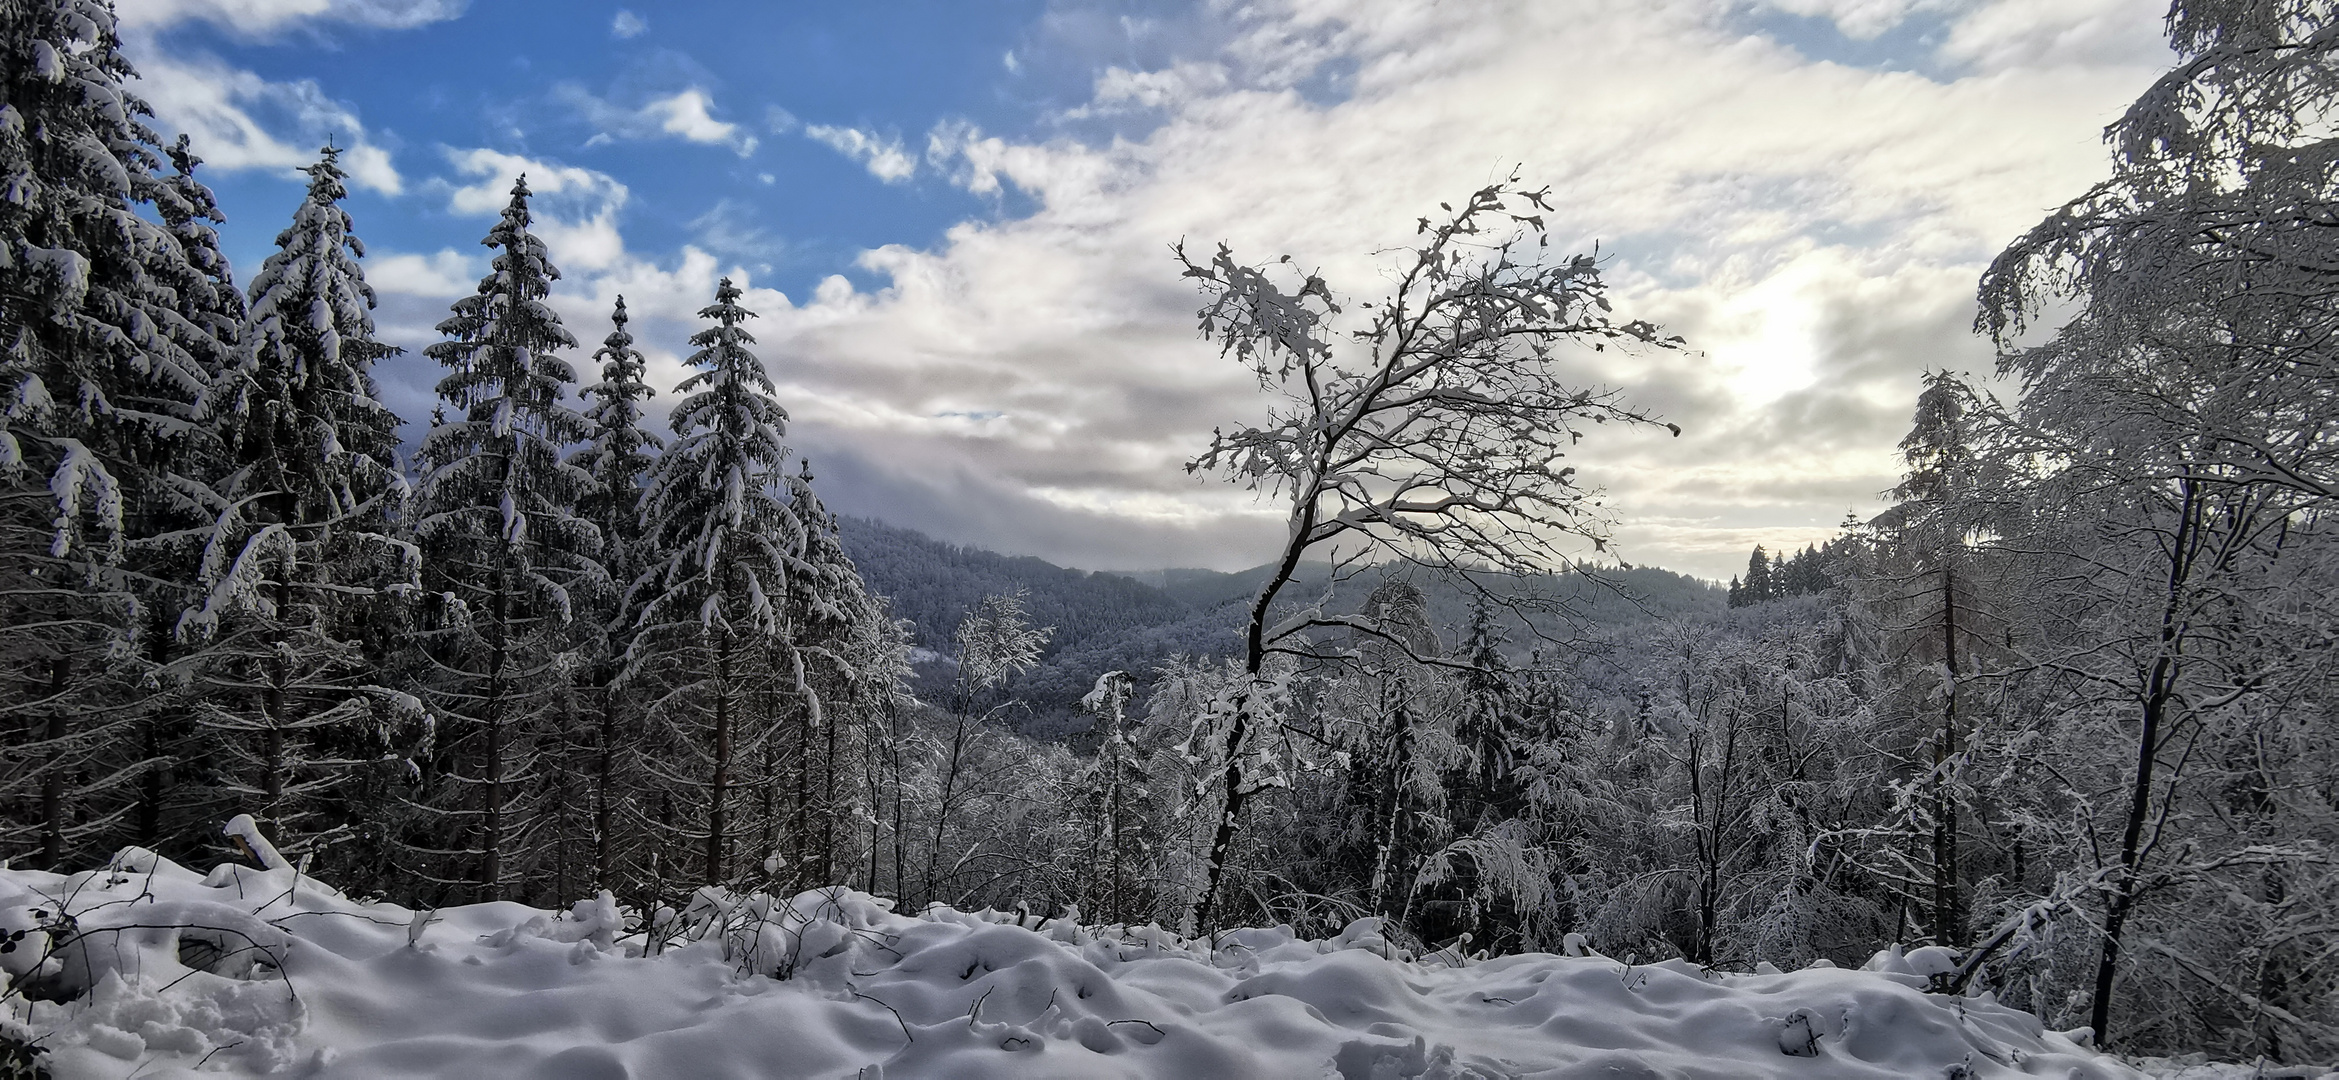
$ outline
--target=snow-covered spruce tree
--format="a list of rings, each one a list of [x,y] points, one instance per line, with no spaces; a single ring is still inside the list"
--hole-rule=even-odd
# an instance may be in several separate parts
[[[1420,856],[1446,839],[1445,831],[1426,823],[1441,822],[1449,828],[1439,767],[1425,745],[1444,716],[1445,701],[1425,660],[1438,658],[1442,650],[1427,617],[1427,599],[1419,587],[1400,578],[1387,578],[1375,587],[1358,614],[1375,632],[1359,636],[1348,680],[1352,693],[1335,722],[1354,726],[1349,781],[1354,809],[1346,816],[1365,825],[1363,906],[1368,913],[1397,917],[1409,914],[1415,864]]]
[[[2299,602],[2295,583],[2319,578],[2332,556],[2329,514],[2339,490],[2339,392],[2327,370],[2339,309],[2327,224],[2339,211],[2339,12],[2320,0],[2179,0],[2166,23],[2178,60],[2111,128],[2113,175],[2050,216],[2000,254],[1981,281],[1979,326],[2000,344],[2000,368],[2024,387],[2007,428],[2011,459],[2029,466],[2021,551],[2037,553],[2033,579],[2058,587],[2029,593],[2037,648],[2025,666],[2062,676],[2040,740],[2081,752],[2064,833],[2102,838],[2076,852],[2095,872],[2073,898],[2098,943],[2089,987],[2087,1021],[2108,1044],[2313,1058],[2339,1052],[2332,967],[2303,958],[2333,945],[2327,901],[2303,921],[2299,896],[2327,857],[2329,806],[2297,785],[2329,782],[2329,669],[2329,605]],[[2044,344],[2023,347],[2040,311],[2060,300],[2077,310]],[[2262,791],[2229,817],[2231,791]],[[2117,762],[2084,751],[2122,745]]]
[[[842,542],[836,518],[817,496],[808,459],[789,481],[790,504],[804,530],[805,546],[787,603],[790,632],[786,693],[794,697],[790,742],[795,746],[790,825],[798,871],[813,886],[831,885],[850,879],[842,846],[852,841],[852,822],[873,812],[873,806],[860,804],[853,776],[865,773],[876,727],[902,690],[905,661],[888,653],[892,638],[882,630],[891,622],[881,599],[871,595]]]
[[[209,203],[191,177],[176,185],[155,175],[162,165],[158,139],[141,121],[151,112],[123,86],[134,74],[119,50],[111,7],[99,0],[19,0],[0,8],[0,239],[0,663],[0,835],[0,854],[55,865],[118,845],[139,794],[132,787],[157,767],[149,672],[180,587],[155,569],[168,557],[133,546],[195,523],[201,494],[188,474],[193,410],[211,364],[226,351],[198,298],[223,280],[223,267],[194,266],[179,234],[140,213],[150,203],[170,218],[179,203]]]
[[[807,542],[805,527],[787,497],[785,413],[743,323],[754,314],[739,306],[741,291],[726,277],[701,317],[715,324],[690,338],[697,350],[686,362],[697,369],[676,390],[683,396],[668,419],[674,436],[656,460],[642,504],[648,545],[657,558],[638,587],[646,599],[627,661],[628,678],[652,680],[658,695],[651,712],[662,733],[664,793],[675,809],[660,822],[663,843],[686,839],[699,845],[701,879],[716,884],[730,877],[732,851],[744,834],[735,816],[745,782],[765,761],[765,742],[774,734],[777,672],[793,672],[787,605]],[[768,771],[754,782],[775,783]]]
[[[1446,782],[1454,801],[1457,827],[1466,831],[1479,823],[1518,816],[1524,800],[1513,771],[1530,736],[1518,671],[1504,651],[1510,639],[1496,606],[1480,597],[1473,603],[1470,622],[1459,654],[1468,666],[1456,674],[1457,711],[1453,735],[1465,754]]]
[[[1985,687],[1976,677],[2001,637],[1991,585],[1997,570],[1987,545],[1976,545],[2002,515],[1991,456],[1979,428],[1991,404],[1953,372],[1927,373],[1910,433],[1899,444],[1906,469],[1902,483],[1887,494],[1898,502],[1864,529],[1871,541],[1857,577],[1856,597],[1876,625],[1885,681],[1880,705],[1897,715],[1909,746],[1893,750],[1921,760],[1922,774],[1913,778],[1923,793],[1901,804],[1910,812],[1900,826],[1923,851],[1921,857],[1895,859],[1924,880],[1927,939],[1956,948],[1967,944],[1970,899],[1960,853],[1967,807],[1974,800],[1968,747],[1984,719]]]
[[[571,463],[591,475],[596,484],[578,509],[602,533],[602,562],[613,588],[601,596],[585,626],[591,662],[579,669],[588,708],[593,714],[587,745],[579,749],[589,759],[591,831],[590,878],[598,886],[615,888],[639,853],[639,810],[630,806],[630,795],[647,780],[640,770],[640,723],[643,698],[637,689],[618,683],[640,602],[632,586],[653,561],[644,549],[640,505],[642,488],[663,441],[643,426],[643,402],[655,393],[645,382],[646,358],[635,346],[623,297],[619,296],[611,314],[613,329],[593,358],[602,362],[600,381],[584,388],[590,432],[585,446],[572,454]]]
[[[196,590],[203,536],[222,502],[199,482],[217,478],[225,459],[215,433],[206,424],[190,432],[175,468],[183,479],[164,492],[147,492],[133,518],[139,524],[125,564],[147,593],[137,699],[139,756],[151,764],[140,775],[130,835],[140,844],[186,856],[218,819],[204,796],[210,790],[185,763],[204,758],[194,712],[202,694],[173,629],[184,608],[201,601]],[[199,163],[183,133],[165,153],[174,171],[152,189],[154,211],[179,245],[188,266],[170,273],[172,309],[199,333],[179,335],[193,362],[214,381],[236,362],[246,307],[212,225],[225,221],[211,193],[193,174]]]
[[[1154,817],[1151,794],[1130,729],[1134,724],[1126,712],[1136,689],[1135,679],[1126,672],[1113,670],[1100,676],[1091,691],[1080,701],[1081,708],[1096,718],[1099,746],[1094,766],[1080,775],[1082,793],[1094,804],[1089,808],[1094,825],[1093,855],[1088,867],[1096,881],[1087,894],[1094,898],[1093,911],[1106,923],[1127,924],[1138,911],[1150,912],[1152,905],[1140,897],[1153,845],[1147,826]]]
[[[1442,224],[1424,218],[1390,295],[1358,306],[1366,325],[1335,333],[1343,307],[1316,275],[1278,272],[1239,263],[1224,245],[1204,263],[1178,249],[1178,260],[1207,297],[1199,313],[1202,333],[1289,401],[1266,425],[1219,433],[1188,471],[1225,470],[1237,481],[1290,499],[1288,539],[1251,605],[1244,635],[1244,667],[1251,680],[1207,720],[1220,773],[1211,782],[1223,795],[1191,917],[1199,929],[1215,928],[1223,883],[1248,800],[1258,791],[1258,762],[1269,655],[1311,653],[1310,632],[1334,626],[1370,633],[1371,626],[1312,607],[1285,616],[1276,606],[1305,554],[1336,549],[1400,560],[1467,582],[1475,572],[1545,572],[1574,565],[1569,539],[1605,546],[1604,512],[1571,467],[1558,466],[1590,422],[1655,423],[1608,392],[1563,385],[1557,349],[1618,344],[1671,347],[1652,324],[1612,319],[1597,262],[1588,254],[1550,262],[1544,228],[1548,190],[1520,190],[1515,177],[1477,191]],[[1519,229],[1500,243],[1483,239],[1499,225]]]
[[[545,777],[535,769],[537,742],[563,719],[579,636],[577,624],[591,597],[610,588],[598,559],[600,535],[574,508],[595,488],[592,476],[561,459],[562,449],[587,437],[589,423],[562,401],[574,371],[556,352],[576,344],[544,299],[558,274],[530,226],[525,178],[483,243],[497,252],[475,295],[456,301],[428,354],[449,370],[436,391],[455,416],[433,429],[423,440],[415,533],[424,555],[423,583],[436,617],[421,636],[426,662],[423,691],[434,721],[407,843],[418,873],[440,883],[468,882],[471,895],[492,900],[539,867]]]
[[[173,284],[179,314],[204,333],[188,337],[186,344],[199,367],[216,376],[236,364],[248,308],[243,293],[235,284],[232,269],[220,247],[216,226],[226,222],[211,191],[193,175],[202,160],[192,152],[188,135],[183,134],[164,152],[174,171],[155,188],[153,200],[158,215],[176,240],[192,274],[176,274]]]
[[[1530,734],[1517,672],[1503,650],[1508,640],[1496,606],[1480,597],[1474,604],[1467,636],[1457,655],[1468,666],[1447,676],[1453,714],[1450,726],[1453,753],[1440,778],[1452,842],[1429,856],[1413,888],[1457,907],[1451,931],[1472,934],[1474,948],[1499,954],[1516,950],[1527,940],[1525,923],[1537,916],[1538,899],[1550,891],[1550,872],[1537,873],[1533,884],[1511,880],[1517,868],[1534,867],[1546,870],[1557,861],[1539,823],[1527,820],[1528,803],[1519,766],[1529,747]]]
[[[865,687],[884,696],[862,702],[858,717],[861,727],[863,806],[867,809],[864,892],[898,897],[907,895],[902,884],[907,858],[904,784],[913,716],[918,704],[908,687],[912,678],[910,623],[893,618],[889,599],[872,595],[873,617],[857,625],[852,653]],[[880,894],[880,871],[887,872],[892,892]]]
[[[364,252],[339,201],[346,195],[336,150],[328,146],[308,171],[310,190],[254,280],[241,356],[207,390],[204,413],[223,455],[210,488],[220,499],[197,569],[202,598],[180,618],[176,632],[193,651],[181,662],[197,682],[196,720],[214,734],[205,747],[217,785],[204,809],[212,817],[251,812],[283,851],[317,854],[329,835],[355,833],[368,811],[354,800],[334,797],[356,767],[386,757],[389,723],[416,715],[413,698],[384,686],[365,645],[374,607],[413,589],[420,566],[413,548],[394,534],[408,493],[396,456],[397,417],[379,402],[371,367],[397,350],[374,339],[373,296],[357,260]],[[360,846],[347,869],[363,870],[383,853]]]

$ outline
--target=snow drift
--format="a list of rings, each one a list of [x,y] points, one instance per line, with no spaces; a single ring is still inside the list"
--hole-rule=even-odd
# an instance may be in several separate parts
[[[6,978],[0,1033],[38,1046],[54,1076],[159,1078],[196,1073],[325,1077],[699,1078],[1396,1077],[1834,1078],[2133,1077],[2141,1075],[1987,998],[1924,994],[1926,955],[1886,953],[1862,972],[1820,967],[1789,973],[1727,974],[1676,961],[1635,965],[1590,953],[1473,960],[1444,953],[1406,960],[1364,920],[1333,940],[1303,941],[1284,928],[1235,930],[1206,943],[1147,927],[1108,927],[937,907],[913,918],[866,894],[835,888],[784,898],[707,889],[654,915],[655,936],[605,893],[560,913],[500,902],[422,912],[352,899],[291,869],[223,865],[203,875],[133,847],[99,870],[68,875],[0,869],[0,968]]]

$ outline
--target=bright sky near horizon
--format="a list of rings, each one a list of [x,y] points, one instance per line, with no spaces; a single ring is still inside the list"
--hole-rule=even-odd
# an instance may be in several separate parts
[[[588,381],[614,296],[624,294],[660,387],[677,382],[693,315],[726,272],[747,285],[761,347],[829,504],[963,542],[1089,568],[1257,565],[1282,539],[1281,508],[1182,467],[1217,426],[1256,419],[1268,403],[1245,374],[1194,335],[1195,292],[1176,275],[1168,244],[1225,240],[1256,262],[1288,252],[1358,300],[1383,285],[1373,252],[1406,242],[1416,218],[1510,171],[1555,189],[1554,243],[1602,251],[1620,313],[1661,321],[1690,352],[1604,358],[1601,378],[1685,431],[1597,431],[1574,464],[1610,491],[1623,557],[1719,580],[1740,569],[1752,545],[1800,546],[1879,509],[1925,368],[1988,369],[1990,351],[1969,333],[1976,276],[2001,246],[2109,171],[2099,133],[2168,62],[2157,0],[1223,0],[926,0],[856,4],[687,1],[632,6],[532,0],[116,0],[162,132],[189,131],[226,213],[228,253],[248,280],[303,190],[297,172],[327,137],[344,147],[384,338],[410,350],[379,369],[391,404],[414,426],[428,418],[438,368],[420,355],[434,324],[487,267],[480,239],[523,170],[563,284],[554,301],[582,347],[571,358]]]

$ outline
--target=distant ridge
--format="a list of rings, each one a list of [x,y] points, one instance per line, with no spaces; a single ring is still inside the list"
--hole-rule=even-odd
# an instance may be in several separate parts
[[[1012,556],[937,540],[913,530],[866,518],[841,519],[844,545],[872,589],[892,599],[894,616],[911,622],[917,644],[947,657],[962,615],[985,596],[1023,590],[1034,622],[1057,628],[1040,665],[1012,687],[1036,712],[1030,723],[1040,730],[1072,730],[1086,725],[1070,716],[1074,704],[1106,670],[1127,670],[1145,684],[1170,655],[1227,656],[1239,649],[1237,633],[1252,598],[1271,570],[1265,565],[1231,573],[1189,568],[1126,572],[1092,572],[1062,567],[1033,556]],[[1572,576],[1545,580],[1545,590],[1571,600],[1591,628],[1618,627],[1659,617],[1724,610],[1725,592],[1717,586],[1661,569],[1637,568],[1602,574],[1634,596]],[[1453,588],[1426,581],[1432,621],[1451,644],[1469,616],[1469,599]],[[1310,562],[1286,594],[1294,600],[1320,594],[1329,566]],[[1346,603],[1361,602],[1370,585],[1342,591]]]

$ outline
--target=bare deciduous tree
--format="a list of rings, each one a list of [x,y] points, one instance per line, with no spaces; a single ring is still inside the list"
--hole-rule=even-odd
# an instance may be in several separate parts
[[[1420,219],[1417,247],[1403,254],[1387,297],[1356,306],[1364,325],[1342,332],[1335,326],[1344,310],[1322,277],[1293,270],[1288,255],[1275,268],[1243,264],[1224,245],[1202,262],[1177,245],[1176,256],[1207,297],[1199,313],[1201,332],[1288,401],[1264,425],[1219,432],[1188,471],[1224,471],[1253,489],[1290,501],[1288,539],[1251,605],[1245,633],[1245,682],[1211,707],[1212,759],[1223,801],[1192,916],[1197,928],[1209,930],[1246,801],[1268,775],[1251,766],[1261,726],[1272,722],[1262,677],[1270,654],[1318,655],[1309,632],[1334,626],[1375,637],[1371,619],[1333,614],[1322,602],[1277,619],[1276,602],[1308,553],[1402,560],[1467,579],[1479,572],[1541,574],[1575,566],[1582,547],[1605,550],[1607,515],[1596,495],[1563,460],[1591,425],[1659,422],[1622,404],[1615,390],[1571,386],[1567,361],[1612,343],[1669,348],[1679,344],[1646,321],[1615,319],[1594,255],[1549,259],[1544,215],[1552,212],[1549,189],[1523,190],[1515,175],[1477,191],[1443,223]]]

